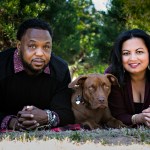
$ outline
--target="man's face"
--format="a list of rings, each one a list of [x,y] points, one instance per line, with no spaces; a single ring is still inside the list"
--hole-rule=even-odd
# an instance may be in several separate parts
[[[30,30],[29,28],[23,36],[20,42],[17,46],[18,49],[26,71],[30,74],[40,73],[48,64],[50,60],[51,53],[52,47],[52,39],[48,31],[47,30],[37,29],[33,29],[31,28]]]

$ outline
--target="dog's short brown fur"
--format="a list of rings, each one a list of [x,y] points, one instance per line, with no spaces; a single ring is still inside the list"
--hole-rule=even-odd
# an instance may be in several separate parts
[[[84,75],[80,76],[68,85],[68,87],[73,89],[74,91],[71,101],[72,101],[72,109],[74,113],[75,117],[75,122],[78,123],[88,126],[92,129],[100,128],[102,124],[106,125],[109,127],[116,128],[125,127],[125,126],[122,122],[118,120],[113,117],[112,116],[108,107],[108,97],[110,93],[111,89],[111,84],[118,84],[118,80],[113,75],[109,74],[104,75],[100,74],[91,74],[87,75]]]

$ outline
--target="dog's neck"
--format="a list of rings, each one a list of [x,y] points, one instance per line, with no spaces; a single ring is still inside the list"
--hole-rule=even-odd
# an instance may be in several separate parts
[[[83,89],[80,85],[77,89],[76,87],[77,92],[78,90],[79,92],[75,100],[76,104],[79,104],[86,105],[84,106],[90,109],[90,105],[86,100],[84,97],[83,90]]]
[[[81,95],[77,95],[75,102],[76,100],[76,104],[84,103],[84,101]]]
[[[76,99],[75,100],[75,101],[77,105],[81,104],[79,105],[84,105],[86,108],[91,109],[92,109],[90,104],[84,99],[83,95],[77,95]]]

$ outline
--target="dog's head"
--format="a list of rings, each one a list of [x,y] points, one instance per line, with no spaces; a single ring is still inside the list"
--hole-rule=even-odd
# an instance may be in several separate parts
[[[111,74],[105,74],[107,75],[99,74],[90,74],[88,75],[84,75],[80,76],[68,85],[69,88],[81,87],[80,88],[82,91],[84,102],[88,104],[88,105],[91,109],[104,108],[108,107],[108,97],[111,91],[111,85],[114,84],[118,84],[118,79],[117,81],[116,77]]]

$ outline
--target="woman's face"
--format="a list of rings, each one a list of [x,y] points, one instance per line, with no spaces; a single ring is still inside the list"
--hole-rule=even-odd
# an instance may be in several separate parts
[[[149,64],[149,54],[148,49],[145,44],[143,40],[144,39],[138,38],[132,38],[130,39],[125,41],[122,46],[122,61],[124,69],[130,73],[131,74],[136,74],[145,73],[146,70]]]

